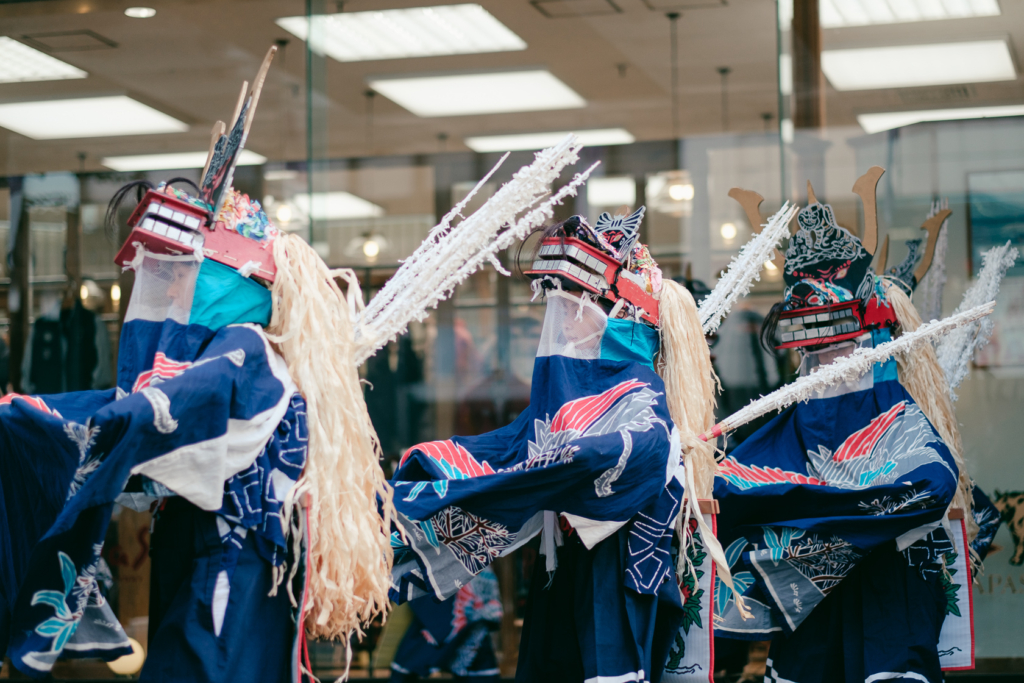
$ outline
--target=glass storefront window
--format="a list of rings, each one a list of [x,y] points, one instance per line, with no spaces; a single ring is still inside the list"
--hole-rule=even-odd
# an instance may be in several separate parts
[[[970,3],[926,2],[935,16],[911,18],[910,3],[783,0],[772,3],[653,0],[545,0],[480,3],[523,40],[522,51],[339,60],[337,49],[312,49],[331,40],[332,23],[316,19],[370,9],[370,2],[272,0],[261,3],[218,3],[163,2],[151,19],[136,19],[97,3],[0,3],[4,34],[88,74],[43,81],[8,79],[0,62],[0,227],[0,383],[5,390],[70,389],[66,375],[48,376],[51,348],[41,343],[47,323],[80,306],[91,320],[87,388],[113,387],[121,322],[133,282],[112,260],[126,233],[108,235],[104,219],[109,198],[129,180],[199,179],[199,168],[117,171],[110,158],[205,150],[210,124],[231,114],[240,79],[251,78],[268,44],[281,47],[263,92],[248,148],[264,161],[237,168],[234,186],[260,201],[276,224],[307,239],[332,268],[353,268],[367,301],[501,156],[473,139],[502,134],[622,128],[631,143],[587,146],[572,173],[601,160],[589,185],[557,209],[554,220],[647,208],[641,236],[667,277],[709,290],[757,228],[728,192],[735,186],[760,193],[763,221],[787,201],[805,205],[809,180],[817,197],[833,206],[838,223],[858,234],[864,227],[864,204],[850,188],[872,164],[887,169],[877,188],[879,242],[889,236],[888,266],[903,260],[933,202],[946,202],[951,210],[944,261],[947,282],[939,312],[949,315],[980,268],[983,251],[1008,241],[1024,250],[1024,129],[1019,66],[1010,58],[1010,74],[966,82],[852,86],[842,77],[881,78],[886,70],[839,72],[841,51],[932,43],[997,42],[1019,55],[1024,12],[1014,0]],[[527,407],[544,308],[515,266],[526,267],[535,238],[499,255],[511,278],[487,266],[359,369],[389,475],[406,449],[424,441],[485,432],[510,423]],[[970,473],[1014,522],[1024,513],[1014,503],[1024,490],[1016,417],[1024,408],[1024,261],[1019,261],[1001,287],[992,342],[978,353],[955,403]],[[419,117],[371,86],[399,76],[539,66],[573,90],[586,105],[547,110]],[[780,269],[767,263],[750,294],[735,306],[711,343],[721,387],[717,415],[725,416],[794,377],[796,355],[764,351],[759,341],[762,322],[785,288]],[[1024,643],[1016,627],[1024,613],[1024,541],[1004,525],[973,593],[978,666],[1023,671]],[[116,90],[187,128],[176,132],[39,139],[3,111],[9,103],[112,93]],[[119,613],[137,634],[145,632],[148,514],[119,510],[108,542]],[[535,548],[529,545],[497,566],[507,617],[495,638],[502,674],[512,675]],[[398,611],[357,665],[387,669],[408,616]],[[518,148],[461,214],[467,217],[533,156]],[[343,655],[338,644],[318,643],[312,652],[314,670],[324,675],[339,673]],[[312,19],[310,46],[284,18]],[[104,677],[104,670],[69,667],[60,675]],[[815,6],[818,44],[802,33]],[[753,432],[758,422],[733,436],[732,446]],[[976,108],[990,118],[964,118]]]

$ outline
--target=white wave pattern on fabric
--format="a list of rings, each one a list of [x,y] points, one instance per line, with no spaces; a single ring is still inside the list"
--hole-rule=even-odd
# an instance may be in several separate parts
[[[915,303],[923,321],[938,319],[941,315],[944,287],[947,281],[946,258],[948,247],[948,217],[941,227],[936,242],[933,258],[927,273],[915,289]],[[940,211],[948,208],[948,199],[944,199],[940,202],[933,202],[932,206],[927,218],[931,218]]]
[[[405,331],[412,320],[421,321],[459,284],[487,263],[491,263],[500,273],[509,274],[499,263],[496,255],[553,218],[554,205],[575,194],[597,164],[577,175],[557,192],[550,195],[550,187],[566,165],[576,162],[581,145],[574,135],[568,135],[561,143],[537,154],[534,162],[522,168],[479,209],[453,227],[452,222],[506,158],[507,153],[495,168],[433,228],[424,242],[404,263],[368,305],[356,324],[356,363],[361,364],[379,349]]]
[[[748,293],[753,282],[760,279],[760,272],[766,261],[771,260],[773,251],[778,247],[782,239],[789,234],[789,225],[799,208],[786,202],[777,213],[770,217],[762,230],[741,249],[712,291],[701,303],[698,310],[705,334],[711,334],[717,330],[722,320],[737,300]]]
[[[140,393],[146,398],[151,405],[154,412],[154,426],[161,434],[169,434],[175,432],[178,426],[178,422],[172,416],[170,410],[171,405],[170,400],[164,392],[157,388],[151,386],[142,389]]]
[[[808,400],[824,389],[849,381],[871,371],[875,364],[886,360],[898,353],[904,353],[940,335],[948,334],[991,314],[994,309],[994,302],[989,302],[938,321],[932,321],[911,332],[905,333],[897,339],[872,348],[860,348],[848,356],[839,359],[830,364],[821,366],[817,372],[803,377],[767,395],[753,401],[745,407],[721,421],[710,434],[715,436],[735,429],[765,414],[782,409],[797,402]]]
[[[987,344],[993,331],[994,323],[989,317],[961,328],[936,343],[936,351],[940,365],[948,383],[952,401],[958,400],[955,390],[967,375],[969,364],[977,350]],[[983,254],[983,267],[974,283],[967,289],[961,302],[954,314],[994,301],[998,295],[1000,284],[1008,269],[1012,267],[1019,255],[1018,251],[1009,241],[1004,245],[990,249]]]

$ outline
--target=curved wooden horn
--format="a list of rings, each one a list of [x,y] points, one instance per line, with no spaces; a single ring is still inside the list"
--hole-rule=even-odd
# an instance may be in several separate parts
[[[914,272],[914,277],[917,284],[921,281],[929,269],[933,259],[938,235],[944,221],[951,215],[952,211],[948,209],[944,209],[925,221],[921,229],[926,230],[928,234],[927,243],[923,258]]]
[[[875,270],[876,274],[880,276],[884,274],[886,269],[890,240],[889,235],[886,235],[876,261]]]
[[[759,208],[764,199],[761,195],[753,191],[735,187],[728,192],[728,196],[734,199],[740,204],[744,211],[754,233],[759,233],[762,227],[762,223]]]
[[[808,204],[818,203],[818,201],[814,193],[812,185],[810,180],[807,181],[807,186]]]
[[[862,243],[867,253],[874,254],[877,245],[878,235],[876,195],[876,185],[886,170],[878,166],[873,166],[857,180],[853,187],[853,192],[861,197],[864,207],[864,230],[861,236]]]
[[[251,93],[252,101],[250,105],[244,127],[244,134],[246,137],[253,122],[256,109],[264,83],[272,61],[278,49],[276,45],[270,47],[267,52],[253,84],[253,88]]]
[[[736,187],[730,190],[728,196],[736,200],[742,207],[751,226],[753,233],[756,234],[762,230],[762,222],[759,207],[764,200],[763,196],[753,191]],[[784,255],[781,250],[775,249],[775,257],[772,261],[780,273],[784,265]]]

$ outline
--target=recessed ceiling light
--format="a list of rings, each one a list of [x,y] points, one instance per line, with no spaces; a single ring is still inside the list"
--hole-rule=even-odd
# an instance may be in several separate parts
[[[591,178],[587,184],[587,196],[588,202],[591,206],[606,207],[617,207],[623,205],[632,206],[636,201],[636,180],[631,176],[623,176],[619,177],[609,177]]]
[[[187,124],[126,96],[103,97],[9,103],[0,104],[0,126],[30,138],[40,140],[185,132],[190,128]]]
[[[571,131],[560,131],[471,137],[464,140],[467,147],[479,153],[545,149],[559,143]],[[608,146],[634,143],[635,137],[626,130],[621,128],[572,131],[583,146]]]
[[[524,41],[478,4],[458,4],[441,6],[317,15],[313,17],[312,49],[342,62],[512,51],[527,48]],[[309,40],[310,20],[303,15],[277,19],[277,24],[302,40]]]
[[[116,171],[124,172],[131,171],[148,171],[178,169],[200,169],[204,166],[208,152],[191,152],[141,155],[106,157],[102,159],[101,164]],[[266,162],[266,157],[247,149],[242,149],[237,166],[260,165]]]
[[[1011,55],[1005,40],[986,40],[969,42],[828,50],[822,52],[822,69],[832,86],[841,91],[1015,80],[1016,72]]]
[[[312,203],[308,194],[296,195],[293,199],[294,204],[305,214],[317,220],[343,219],[376,217],[384,214],[383,208],[353,194],[342,191],[321,193],[312,193]]]
[[[85,78],[88,74],[84,71],[53,57],[7,37],[0,37],[0,83],[42,81]]]
[[[859,123],[866,133],[875,133],[921,122],[934,121],[960,120],[1014,116],[1024,115],[1024,105],[1009,105],[1005,106],[980,107],[915,111],[862,114],[857,117]]]
[[[130,7],[124,10],[125,15],[132,18],[150,18],[156,15],[156,11],[154,8],[144,7]]]
[[[930,20],[957,19],[1000,15],[1000,10],[997,0],[927,0],[923,1],[905,0],[819,0],[821,26],[826,28],[926,21]]]
[[[580,108],[585,106],[585,100],[560,80],[544,69],[430,76],[369,79],[370,87],[418,116],[429,117],[518,112]]]

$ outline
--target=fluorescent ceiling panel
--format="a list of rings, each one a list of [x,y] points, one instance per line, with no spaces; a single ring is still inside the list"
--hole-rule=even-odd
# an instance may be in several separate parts
[[[627,130],[620,128],[590,130],[513,134],[469,137],[464,140],[466,146],[479,153],[525,150],[539,150],[556,145],[573,131],[583,146],[608,146],[634,143],[635,139]]]
[[[864,114],[858,116],[858,122],[867,134],[888,130],[921,122],[932,121],[960,120],[1024,115],[1024,105],[1008,105],[1003,106],[963,108]]]
[[[623,177],[612,177],[590,178],[587,183],[587,196],[588,202],[591,206],[610,207],[624,205],[632,206],[636,201],[636,180],[630,176]]]
[[[204,167],[208,152],[203,151],[192,152],[106,157],[102,159],[101,164],[113,170],[122,172],[179,169],[200,169]],[[238,166],[260,165],[266,162],[266,157],[252,151],[243,149],[239,157]]]
[[[934,20],[997,16],[1001,14],[998,0],[819,0],[819,13],[821,25],[825,28],[835,28],[893,23],[903,23]],[[781,0],[778,4],[778,12],[781,25],[787,28],[793,21],[793,0]]]
[[[586,104],[583,98],[547,70],[534,70],[373,79],[368,80],[371,88],[420,117],[431,117],[520,112],[580,108]]]
[[[309,194],[296,195],[292,200],[302,212],[316,220],[344,219],[378,217],[384,214],[383,208],[353,194],[342,191],[321,193],[313,193],[311,203]]]
[[[35,140],[99,137],[185,132],[189,125],[126,96],[112,96],[75,99],[54,100],[0,104],[0,126]]]
[[[278,25],[304,41],[309,41],[313,50],[341,62],[346,62],[524,50],[527,46],[524,41],[478,4],[459,4],[429,7],[341,13],[313,16],[312,37],[310,37],[310,21],[304,16],[285,17],[277,20]]]
[[[822,52],[822,68],[832,87],[842,91],[1001,81],[1016,79],[1016,71],[1006,41],[1001,39],[968,42],[829,50]]]
[[[926,21],[935,20],[993,16],[1001,15],[998,0],[819,0],[821,27],[829,28]]]
[[[85,78],[88,74],[84,71],[42,52],[7,37],[0,37],[0,83],[60,80]]]

